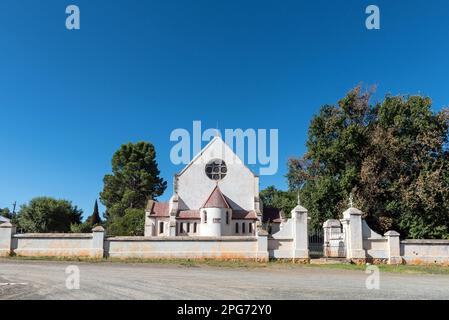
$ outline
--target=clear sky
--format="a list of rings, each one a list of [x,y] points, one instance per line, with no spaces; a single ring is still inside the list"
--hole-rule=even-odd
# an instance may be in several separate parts
[[[261,188],[273,184],[280,188],[287,188],[285,176],[287,158],[304,153],[308,124],[321,105],[335,102],[358,83],[378,86],[374,101],[389,93],[421,93],[432,97],[435,111],[449,104],[449,4],[448,0],[400,1],[327,0],[323,1],[169,0],[148,1],[138,0],[103,1],[81,0],[1,0],[0,5],[0,207],[10,207],[15,200],[20,204],[42,195],[68,199],[90,214],[101,189],[103,176],[110,171],[111,155],[124,143],[145,140],[155,144],[160,171],[170,186],[160,200],[165,200],[171,195],[172,175],[183,168],[170,162],[170,133],[177,128],[192,130],[192,121],[201,120],[204,127],[230,128],[279,129],[279,170],[275,176],[261,176]],[[70,31],[65,28],[65,7],[70,4],[78,5],[81,12],[81,30]],[[365,29],[365,8],[370,4],[379,5],[381,13],[381,30]]]

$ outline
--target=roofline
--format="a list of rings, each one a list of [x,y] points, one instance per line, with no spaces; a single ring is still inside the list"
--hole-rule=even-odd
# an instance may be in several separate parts
[[[227,206],[226,209],[231,209],[231,207],[221,191],[217,184],[216,186],[210,194],[207,199],[200,208],[204,208],[206,209],[208,208],[204,207],[211,197],[213,193],[214,193],[217,188],[221,197]]]

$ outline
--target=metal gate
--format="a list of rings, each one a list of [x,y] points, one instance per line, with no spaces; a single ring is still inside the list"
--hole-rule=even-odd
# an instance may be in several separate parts
[[[308,235],[309,241],[309,256],[312,258],[318,258],[322,257],[324,252],[323,250],[324,240],[324,236],[323,229],[320,229],[316,230],[309,230],[309,237]]]

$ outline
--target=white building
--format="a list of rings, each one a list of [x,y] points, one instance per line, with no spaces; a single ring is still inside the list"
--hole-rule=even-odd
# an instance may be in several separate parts
[[[224,141],[219,137],[215,137],[210,142],[182,171],[174,176],[173,194],[168,203],[157,202],[151,200],[147,203],[145,225],[145,236],[257,236],[257,228],[261,222],[261,206],[259,200],[259,177],[251,172]]]

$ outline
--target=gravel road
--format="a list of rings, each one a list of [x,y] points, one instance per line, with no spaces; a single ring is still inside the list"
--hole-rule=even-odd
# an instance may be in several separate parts
[[[333,269],[302,266],[277,266],[265,268],[234,268],[202,266],[194,267],[161,264],[95,263],[73,262],[31,261],[0,260],[0,299],[283,299],[449,299],[449,275],[426,275],[418,274],[380,273],[380,288],[368,290],[365,283],[368,275],[362,271]],[[75,264],[80,270],[80,289],[66,289],[67,278],[74,274],[66,274],[66,267]],[[68,281],[70,286],[75,282]]]

